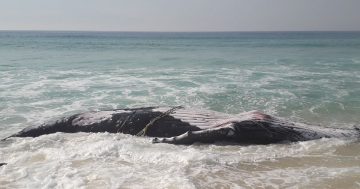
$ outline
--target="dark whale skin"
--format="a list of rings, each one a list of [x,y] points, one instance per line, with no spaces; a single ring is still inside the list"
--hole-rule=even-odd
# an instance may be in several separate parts
[[[52,123],[44,124],[40,126],[27,128],[9,137],[37,137],[46,134],[61,132],[67,133],[86,132],[98,132],[121,133],[133,135],[138,135],[147,126],[144,136],[155,137],[152,143],[191,144],[195,142],[210,143],[218,141],[226,141],[238,143],[255,144],[266,144],[282,142],[292,142],[334,137],[339,138],[359,138],[359,129],[349,129],[331,128],[295,123],[268,115],[257,111],[252,111],[243,113],[236,115],[229,115],[213,111],[195,110],[181,107],[169,113],[172,108],[166,107],[143,107],[145,108],[122,109],[87,112],[63,118]]]

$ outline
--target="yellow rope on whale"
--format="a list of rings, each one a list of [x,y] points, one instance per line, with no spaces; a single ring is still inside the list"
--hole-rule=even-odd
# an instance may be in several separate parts
[[[152,125],[158,120],[170,114],[175,112],[175,110],[183,108],[182,106],[176,106],[168,110],[162,114],[157,117],[156,117],[149,122],[140,132],[135,135],[137,136],[146,136],[146,133],[149,127]]]

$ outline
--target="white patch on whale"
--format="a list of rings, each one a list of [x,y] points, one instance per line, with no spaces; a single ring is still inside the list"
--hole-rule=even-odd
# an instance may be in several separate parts
[[[128,113],[131,111],[123,110],[118,110],[114,111],[104,111],[92,112],[84,113],[80,115],[72,121],[72,124],[78,126],[87,125],[91,125],[96,123],[100,123],[107,120],[111,120],[113,115],[113,114],[124,113]]]
[[[204,128],[211,127],[215,125],[219,125],[219,123],[223,123],[225,119],[226,120],[227,120],[234,117],[233,116],[228,114],[207,110],[196,109],[180,108],[169,114],[171,116],[182,121],[182,122],[186,122],[190,124],[191,125],[196,126],[200,128]],[[153,109],[153,111],[156,111],[164,113],[172,108],[170,107],[161,107]]]

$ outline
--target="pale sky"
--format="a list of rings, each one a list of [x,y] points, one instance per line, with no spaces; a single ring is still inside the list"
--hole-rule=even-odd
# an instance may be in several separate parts
[[[332,30],[360,30],[360,0],[0,0],[0,30],[84,30],[107,31],[279,31]]]

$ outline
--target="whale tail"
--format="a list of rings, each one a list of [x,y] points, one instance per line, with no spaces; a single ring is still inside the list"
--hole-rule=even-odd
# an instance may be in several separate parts
[[[36,128],[28,127],[24,129],[19,132],[16,133],[9,136],[5,138],[1,139],[1,141],[4,141],[10,138],[17,137],[36,137],[42,135],[38,133],[40,132],[36,132],[39,134],[36,134],[35,129]]]
[[[34,126],[24,128],[24,129],[19,132],[5,138],[0,141],[3,141],[13,137],[37,137],[45,134],[49,134],[59,132],[72,132],[72,129],[74,128],[68,127],[69,121],[70,123],[74,116],[73,116],[69,118],[63,118],[52,123],[44,124],[38,127],[32,127]]]
[[[14,136],[12,135],[10,136],[9,136],[0,140],[0,141],[4,141]]]

